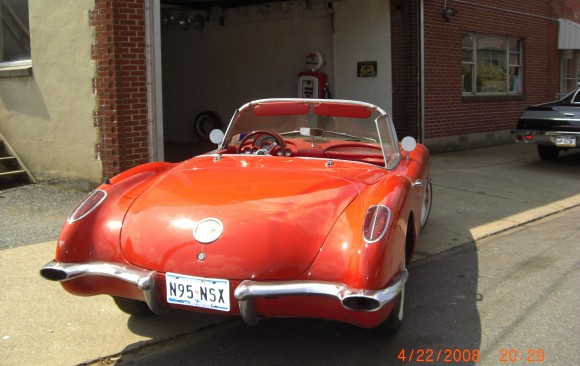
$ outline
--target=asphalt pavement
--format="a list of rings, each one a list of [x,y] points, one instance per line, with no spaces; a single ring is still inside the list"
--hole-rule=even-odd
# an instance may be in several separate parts
[[[101,296],[85,298],[69,295],[56,284],[42,279],[38,273],[39,268],[53,258],[58,232],[70,210],[86,193],[44,184],[37,184],[4,189],[0,187],[0,365],[76,365],[100,359],[103,364],[114,364],[124,354],[139,350],[142,346],[174,340],[185,334],[194,334],[219,324],[237,322],[236,318],[175,312],[168,316],[143,319],[129,316],[119,311],[109,297]],[[555,162],[540,161],[534,146],[510,144],[467,151],[439,154],[432,156],[433,206],[431,216],[419,240],[414,261],[419,264],[457,247],[464,247],[477,241],[567,210],[580,206],[580,152],[565,153]]]
[[[306,366],[347,366],[460,365],[464,366],[531,365],[558,366],[578,365],[580,339],[577,306],[579,302],[580,262],[577,239],[580,235],[580,206],[547,217],[538,221],[452,249],[412,263],[409,267],[410,277],[405,290],[405,324],[395,336],[387,338],[366,330],[339,323],[308,319],[265,319],[254,327],[245,326],[241,321],[231,322],[123,355],[121,365],[155,366],[160,365],[185,366],[194,365],[215,366],[226,365],[247,366],[295,365]]]

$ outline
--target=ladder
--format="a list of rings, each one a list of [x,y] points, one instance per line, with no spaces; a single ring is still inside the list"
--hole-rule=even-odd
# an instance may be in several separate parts
[[[35,178],[18,157],[0,132],[0,184],[11,182],[21,182],[36,183]]]

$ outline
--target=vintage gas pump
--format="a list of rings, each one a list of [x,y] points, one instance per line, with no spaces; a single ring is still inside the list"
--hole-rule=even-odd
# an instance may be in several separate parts
[[[307,56],[305,60],[306,65],[309,70],[299,73],[298,78],[298,96],[304,98],[324,98],[328,99],[332,97],[330,93],[327,77],[325,73],[318,71],[323,65],[323,59],[321,54],[316,51],[311,51]]]

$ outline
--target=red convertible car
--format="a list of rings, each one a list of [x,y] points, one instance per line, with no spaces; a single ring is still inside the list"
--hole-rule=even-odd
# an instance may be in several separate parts
[[[356,101],[304,99],[269,99],[250,102],[236,111],[225,134],[218,130],[212,132],[212,140],[219,144],[216,150],[176,164],[160,162],[149,163],[129,170],[107,181],[91,193],[73,209],[58,239],[55,259],[39,270],[44,278],[60,282],[69,293],[82,296],[104,294],[112,296],[120,309],[133,315],[164,314],[172,308],[203,312],[239,315],[250,326],[267,317],[305,317],[335,320],[392,334],[400,327],[403,316],[404,290],[408,275],[406,264],[410,261],[421,229],[426,223],[431,207],[431,184],[428,149],[408,137],[399,144],[390,116],[377,106]]]

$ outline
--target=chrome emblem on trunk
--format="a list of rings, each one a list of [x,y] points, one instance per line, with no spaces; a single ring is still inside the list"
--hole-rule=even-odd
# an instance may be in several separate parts
[[[195,227],[193,231],[193,235],[195,239],[199,242],[203,244],[207,244],[212,242],[216,240],[220,237],[223,232],[223,225],[219,219],[213,218],[207,218],[200,221]]]

